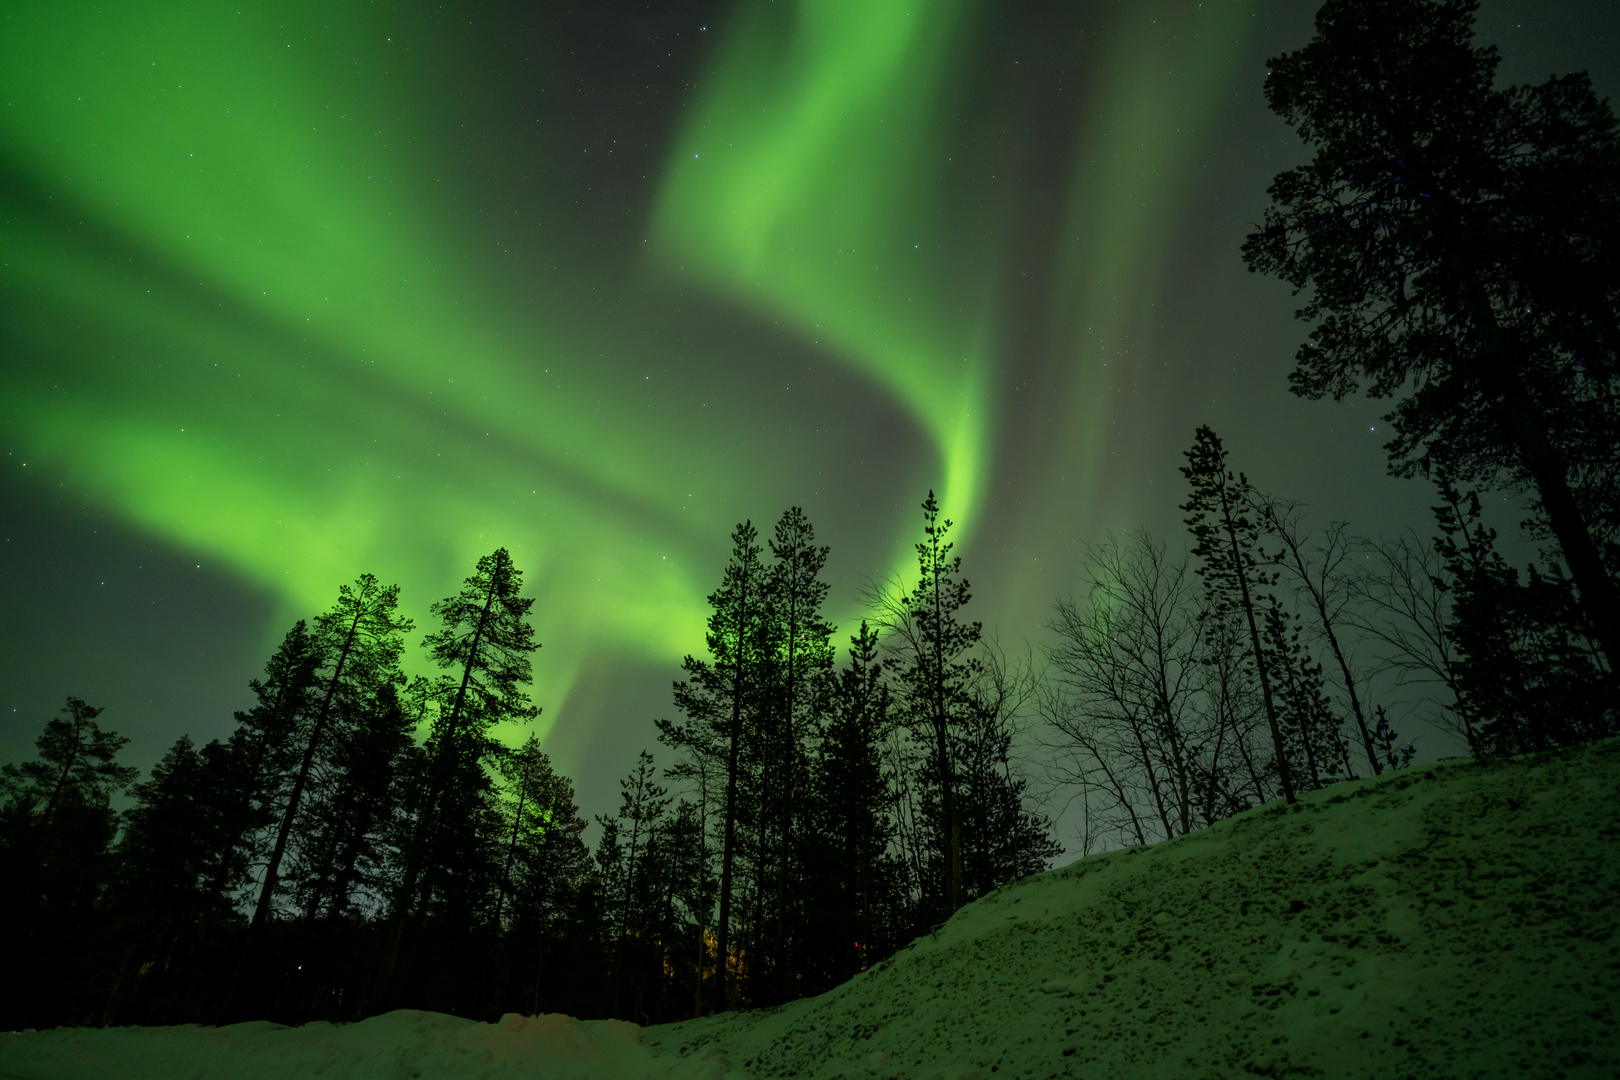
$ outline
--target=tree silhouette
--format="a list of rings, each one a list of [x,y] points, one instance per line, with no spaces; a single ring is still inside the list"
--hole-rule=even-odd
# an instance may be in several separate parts
[[[937,787],[942,818],[938,826],[943,916],[953,913],[963,905],[963,843],[951,733],[954,726],[970,721],[976,705],[971,691],[981,667],[973,651],[981,638],[981,623],[964,621],[959,614],[971,597],[969,582],[961,576],[961,558],[951,554],[954,544],[946,539],[953,523],[939,518],[939,504],[931,490],[923,504],[924,539],[916,544],[918,580],[908,592],[879,591],[874,594],[893,661],[891,669],[902,691],[901,705],[911,722],[924,731],[930,745],[932,781]]]
[[[261,927],[268,916],[279,879],[279,871],[306,786],[335,713],[345,708],[359,709],[364,698],[382,686],[404,683],[398,667],[404,647],[403,635],[413,627],[411,621],[396,615],[399,586],[382,586],[374,575],[364,573],[352,586],[342,585],[334,607],[316,619],[316,631],[325,660],[320,699],[309,719],[305,747],[284,808],[253,917],[253,927]]]
[[[833,664],[832,628],[819,611],[830,587],[819,576],[830,549],[815,545],[813,527],[801,509],[795,506],[782,514],[769,545],[775,561],[769,577],[769,604],[777,632],[771,636],[777,656],[778,689],[773,696],[780,722],[774,726],[776,736],[770,782],[779,794],[778,833],[780,848],[775,900],[776,996],[785,994],[785,980],[792,963],[788,953],[792,936],[788,917],[798,846],[795,841],[796,798],[801,774],[808,768],[804,745],[813,723],[815,679]]]
[[[430,610],[442,626],[423,641],[430,657],[440,667],[460,676],[418,681],[415,690],[422,707],[437,707],[428,743],[429,763],[419,789],[414,826],[394,902],[397,926],[389,968],[394,969],[406,923],[412,914],[426,914],[435,886],[443,885],[456,895],[451,908],[465,909],[477,888],[483,867],[477,850],[491,782],[484,764],[497,756],[498,746],[488,734],[495,724],[508,720],[530,720],[540,714],[528,697],[532,653],[540,647],[526,618],[534,600],[521,596],[522,577],[505,548],[481,557],[458,593],[435,603]],[[448,864],[459,859],[466,873],[452,873]]]
[[[1613,671],[1620,659],[1620,597],[1599,547],[1600,532],[1617,528],[1614,463],[1620,456],[1614,401],[1620,384],[1620,140],[1614,115],[1583,74],[1554,77],[1535,87],[1494,88],[1497,51],[1472,44],[1475,0],[1327,0],[1316,17],[1317,36],[1304,48],[1272,59],[1266,83],[1267,102],[1316,150],[1312,162],[1276,176],[1263,227],[1247,239],[1242,252],[1250,268],[1312,291],[1298,317],[1315,323],[1290,379],[1297,395],[1339,399],[1364,387],[1371,396],[1405,395],[1390,415],[1397,437],[1388,446],[1396,474],[1439,472],[1455,481],[1503,483],[1532,493],[1573,575],[1583,609]]]
[[[9,945],[9,962],[16,977],[3,981],[8,1014],[20,1022],[44,1017],[79,996],[87,929],[92,926],[99,896],[109,876],[108,849],[117,828],[111,798],[137,777],[137,769],[117,764],[116,755],[129,740],[95,722],[102,710],[70,696],[60,718],[50,719],[36,742],[38,758],[20,765],[7,764],[0,772],[5,799],[0,806],[0,914],[14,930]]]
[[[809,845],[819,866],[806,885],[814,902],[810,916],[819,947],[809,961],[824,966],[827,985],[851,976],[884,954],[895,933],[893,911],[899,901],[889,848],[893,838],[892,779],[883,765],[882,748],[894,721],[877,632],[864,621],[849,643],[849,664],[822,677],[823,722],[812,776],[816,831]]]
[[[732,533],[733,550],[719,589],[707,598],[711,609],[706,636],[710,662],[687,656],[682,663],[688,678],[674,685],[675,704],[692,722],[684,727],[660,722],[661,740],[697,754],[723,755],[725,779],[719,905],[717,923],[716,1004],[727,1008],[731,961],[734,876],[736,871],[744,725],[748,712],[757,706],[762,662],[761,638],[765,618],[768,581],[755,528],[745,520]]]
[[[1218,435],[1206,426],[1198,427],[1194,444],[1185,454],[1189,464],[1180,470],[1192,486],[1192,496],[1180,507],[1191,515],[1185,520],[1196,542],[1193,553],[1200,561],[1198,571],[1212,597],[1213,617],[1240,616],[1249,635],[1282,788],[1287,802],[1297,801],[1279,718],[1267,654],[1262,644],[1259,588],[1270,584],[1255,555],[1260,529],[1249,514],[1254,495],[1245,475],[1233,475],[1225,466],[1227,454]]]

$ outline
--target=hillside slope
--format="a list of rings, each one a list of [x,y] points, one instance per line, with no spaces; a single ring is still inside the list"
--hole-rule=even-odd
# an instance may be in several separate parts
[[[185,1078],[289,1076],[443,1078],[528,1075],[548,1078],[903,1077],[985,1080],[990,1077],[1477,1077],[1506,1075],[1609,1078],[1620,1074],[1620,937],[1620,740],[1506,763],[1457,762],[1314,792],[1293,809],[1275,804],[1155,847],[1099,855],[1006,888],[965,909],[934,934],[828,994],[776,1009],[642,1029],[629,1024],[511,1016],[492,1026],[429,1013],[400,1012],[348,1026],[121,1029],[0,1035],[0,1075],[26,1080],[74,1077]]]

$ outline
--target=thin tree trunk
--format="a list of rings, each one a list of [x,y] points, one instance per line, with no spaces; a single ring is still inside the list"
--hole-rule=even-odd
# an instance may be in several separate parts
[[[948,840],[946,886],[946,915],[954,914],[961,907],[962,871],[961,837],[948,744],[943,647],[943,604],[940,592],[939,541],[937,533],[930,536],[932,548],[931,566],[934,607],[935,697],[933,723],[935,730],[943,806]]]
[[[1356,688],[1356,682],[1344,653],[1340,645],[1327,609],[1325,590],[1317,588],[1309,576],[1305,562],[1294,537],[1287,532],[1280,518],[1268,504],[1263,510],[1272,523],[1273,530],[1286,546],[1294,561],[1296,571],[1311,597],[1332,652],[1339,667],[1363,744],[1375,776],[1381,775],[1382,769]],[[1324,565],[1324,576],[1328,573]]]
[[[511,869],[521,825],[521,817],[527,795],[527,783],[520,783],[520,799],[514,818],[514,826],[504,866],[502,883],[498,895],[495,917],[495,926],[498,932],[506,894],[510,884]]]
[[[1226,473],[1221,471],[1222,519],[1229,538],[1234,569],[1240,589],[1241,598],[1262,690],[1264,704],[1286,802],[1290,804],[1297,802],[1278,721],[1268,672],[1263,653],[1246,571],[1237,539],[1225,483]]]
[[[797,748],[794,731],[794,714],[796,687],[796,640],[798,633],[797,597],[790,597],[788,618],[788,655],[784,719],[784,768],[782,822],[781,826],[782,848],[778,875],[776,920],[777,960],[776,992],[778,1001],[785,1000],[788,962],[787,951],[787,921],[788,889],[792,851],[792,822],[794,795],[794,779]]]
[[[430,842],[436,806],[451,756],[455,734],[461,718],[471,674],[475,666],[482,639],[500,582],[500,568],[498,564],[490,578],[489,590],[476,627],[446,732],[431,769],[422,813],[418,820],[399,897],[399,913],[384,983],[391,981],[397,964],[400,946],[411,910],[411,895],[422,872],[423,845]],[[424,905],[432,877],[430,872],[424,884]]]
[[[735,621],[737,634],[731,724],[729,734],[726,797],[722,860],[721,888],[716,965],[717,985],[717,1006],[720,1011],[726,1010],[730,960],[730,933],[736,830],[737,777],[744,688],[744,654],[746,646],[747,599],[748,583],[746,575],[740,584]]]
[[[327,687],[320,710],[316,719],[278,831],[250,928],[255,931],[259,930],[267,919],[278,877],[279,869],[302,795],[312,768],[313,760],[330,714],[331,705],[347,659],[352,651],[363,609],[355,614]]]

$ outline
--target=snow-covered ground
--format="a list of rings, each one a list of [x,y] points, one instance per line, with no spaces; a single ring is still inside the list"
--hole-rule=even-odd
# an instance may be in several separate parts
[[[1458,762],[1313,792],[1292,810],[1276,804],[1155,847],[1099,855],[1018,883],[964,909],[942,929],[832,992],[778,1009],[641,1029],[618,1021],[582,1022],[557,1015],[484,1024],[432,1013],[396,1012],[351,1025],[79,1030],[0,1034],[0,1076],[29,1080],[197,1080],[299,1077],[443,1080],[504,1077],[705,1080],[751,1076],[960,1078],[1321,1076],[1326,1077],[1615,1077],[1620,1074],[1620,936],[1620,740],[1511,763]]]

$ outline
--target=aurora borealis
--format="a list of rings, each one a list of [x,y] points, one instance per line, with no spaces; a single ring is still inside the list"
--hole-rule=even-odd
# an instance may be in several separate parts
[[[518,5],[96,3],[0,4],[0,423],[5,436],[4,749],[12,761],[68,693],[101,703],[143,764],[183,730],[203,739],[223,731],[274,638],[364,570],[398,583],[417,622],[495,545],[510,547],[536,599],[540,727],[588,794],[650,739],[682,654],[697,647],[732,525],[803,505],[832,550],[833,616],[852,628],[860,578],[906,567],[924,491],[940,490],[988,627],[1034,639],[1053,594],[1070,583],[1080,543],[1145,522],[1167,534],[1179,525],[1179,455],[1196,423],[1214,423],[1254,478],[1374,528],[1418,524],[1427,493],[1383,478],[1377,403],[1315,404],[1288,398],[1283,380],[1301,332],[1280,286],[1245,276],[1235,248],[1264,205],[1266,183],[1300,152],[1259,98],[1265,58],[1306,39],[1312,3],[822,0]],[[1486,2],[1480,28],[1503,47],[1510,79],[1590,67],[1601,93],[1616,93],[1614,5]]]

